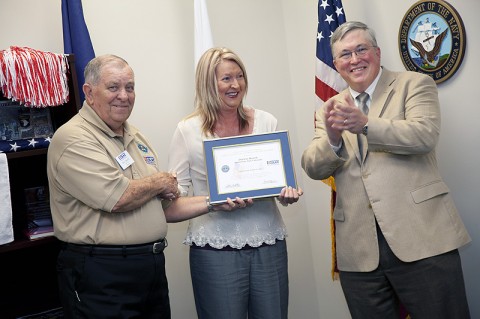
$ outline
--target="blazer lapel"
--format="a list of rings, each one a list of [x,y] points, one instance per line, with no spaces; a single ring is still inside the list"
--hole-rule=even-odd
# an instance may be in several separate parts
[[[396,78],[394,73],[382,67],[382,74],[373,93],[371,105],[370,106],[369,117],[381,117],[384,112],[386,106],[388,101],[391,97],[393,92],[393,88],[392,84],[395,82]],[[367,138],[361,134],[359,135],[353,134],[349,132],[344,132],[343,136],[352,147],[357,158],[360,164],[364,161],[367,154],[368,145]],[[362,141],[363,149],[361,153],[360,151],[358,141],[359,138],[363,139]],[[345,89],[341,94],[350,94],[349,89]]]
[[[394,73],[384,68],[383,69],[382,74],[373,93],[372,102],[370,106],[369,117],[380,118],[383,114],[385,110],[387,103],[391,97],[393,92],[393,83],[395,82],[396,78]]]
[[[394,73],[382,67],[382,74],[373,93],[369,112],[368,116],[374,118],[381,118],[385,110],[387,104],[393,93],[393,83],[395,82],[396,78]],[[366,137],[360,134],[358,136],[354,134],[348,133],[347,138],[352,145],[354,149],[357,158],[361,165],[366,158],[368,151],[368,142]],[[361,153],[359,149],[358,139],[362,139],[362,144],[363,148]]]

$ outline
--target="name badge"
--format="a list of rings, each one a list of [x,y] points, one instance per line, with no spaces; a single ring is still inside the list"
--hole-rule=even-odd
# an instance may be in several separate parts
[[[122,168],[124,170],[134,163],[134,161],[128,152],[125,150],[116,157],[116,160],[118,163]]]

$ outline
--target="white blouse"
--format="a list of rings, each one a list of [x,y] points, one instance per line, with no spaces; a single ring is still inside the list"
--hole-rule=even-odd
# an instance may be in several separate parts
[[[226,211],[215,211],[190,220],[189,225],[184,243],[190,245],[194,244],[202,247],[208,244],[212,247],[219,249],[228,246],[239,249],[246,245],[257,247],[263,244],[274,244],[276,239],[283,240],[287,235],[286,228],[281,216],[274,198],[256,198],[252,206],[230,212]],[[203,141],[206,137],[201,132],[201,118],[197,116],[182,121],[178,124],[171,143],[169,154],[169,172],[176,172],[180,191],[182,196],[186,196],[190,194],[194,196],[207,196],[208,192],[205,163],[203,149]],[[269,113],[259,110],[254,110],[254,121],[253,134],[272,132],[277,129],[277,119]]]

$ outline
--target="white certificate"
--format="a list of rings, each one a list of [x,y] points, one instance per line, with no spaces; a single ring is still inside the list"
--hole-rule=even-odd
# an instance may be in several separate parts
[[[290,148],[288,131],[280,131],[276,132],[214,139],[203,141],[206,167],[207,171],[207,182],[211,203],[223,203],[229,198],[253,198],[278,196],[283,188],[287,186],[296,187],[296,180]]]
[[[281,187],[287,186],[283,164],[281,145],[279,139],[274,141],[258,143],[251,143],[226,147],[219,147],[213,148],[213,155],[215,164],[218,190],[219,194],[235,193],[266,188]]]

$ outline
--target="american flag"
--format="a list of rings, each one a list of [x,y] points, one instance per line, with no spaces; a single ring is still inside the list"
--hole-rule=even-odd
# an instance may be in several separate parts
[[[319,0],[318,5],[318,17],[317,40],[316,55],[317,59],[316,68],[316,72],[315,93],[318,98],[316,107],[318,108],[325,101],[347,87],[346,83],[337,72],[333,64],[333,58],[331,53],[330,40],[331,35],[337,27],[346,21],[346,17],[341,0]]]
[[[40,138],[19,139],[13,140],[0,140],[0,153],[18,152],[20,151],[37,149],[42,148],[46,148],[50,145],[51,137],[44,137]]]
[[[330,40],[331,35],[337,27],[346,21],[345,14],[341,0],[319,0],[318,5],[318,18],[317,37],[316,58],[317,56],[315,91],[317,97],[316,110],[318,110],[323,103],[336,94],[347,87],[347,85],[335,68],[333,64],[333,59],[331,51]],[[323,180],[323,182],[330,186],[332,191],[331,198],[331,215],[332,257],[332,279],[338,279],[338,271],[336,263],[335,230],[335,226],[333,218],[333,212],[336,201],[335,183],[333,177]]]

